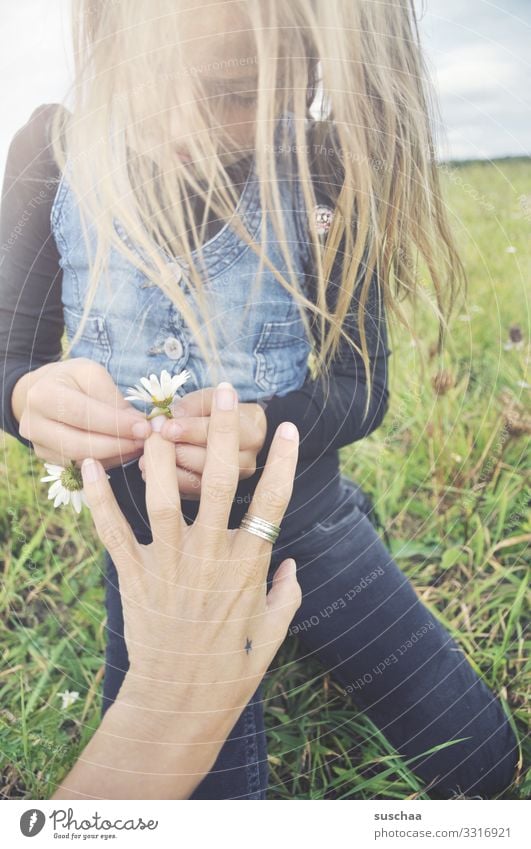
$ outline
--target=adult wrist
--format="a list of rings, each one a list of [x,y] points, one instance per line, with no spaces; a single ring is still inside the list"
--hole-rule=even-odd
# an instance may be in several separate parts
[[[162,680],[154,681],[140,678],[128,671],[114,704],[120,714],[134,724],[145,741],[195,745],[221,746],[242,712],[244,704],[233,707],[234,688],[218,684],[185,684]],[[225,698],[216,700],[212,695],[212,688],[223,687]]]

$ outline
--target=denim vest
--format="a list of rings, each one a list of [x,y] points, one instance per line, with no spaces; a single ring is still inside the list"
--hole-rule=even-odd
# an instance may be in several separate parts
[[[213,329],[223,368],[219,379],[231,381],[241,402],[248,402],[284,394],[301,387],[307,374],[310,346],[295,302],[265,265],[262,269],[259,294],[247,310],[248,292],[255,283],[260,258],[226,223],[192,257],[203,277]],[[73,348],[70,356],[91,358],[105,367],[123,394],[143,376],[167,370],[173,375],[186,368],[192,375],[179,392],[183,394],[214,384],[196,341],[171,300],[115,248],[110,247],[109,266],[112,291],[100,283],[81,336]],[[60,256],[64,318],[68,339],[72,338],[80,322],[87,291],[89,263],[75,196],[67,180],[68,160],[51,209],[51,226]],[[279,163],[279,184],[284,222],[283,235],[290,247],[293,264],[301,290],[307,295],[303,266],[308,248],[301,188],[288,159]],[[259,241],[262,215],[254,160],[237,207],[249,232]],[[267,254],[273,265],[287,278],[287,269],[278,240],[268,215]],[[191,294],[186,278],[186,263],[165,253],[156,246],[182,291],[191,299]],[[290,139],[292,130],[291,113],[286,113],[277,121],[276,136],[286,127]],[[113,223],[118,234],[133,251],[140,252],[116,219]],[[94,252],[96,243],[93,228],[89,226],[89,242]],[[139,401],[134,404],[144,411],[144,405]]]

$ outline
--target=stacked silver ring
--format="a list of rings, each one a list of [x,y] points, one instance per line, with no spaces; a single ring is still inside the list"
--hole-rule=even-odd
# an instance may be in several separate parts
[[[280,526],[247,513],[246,513],[242,519],[240,526],[243,529],[272,543],[274,543],[278,537],[280,532]]]

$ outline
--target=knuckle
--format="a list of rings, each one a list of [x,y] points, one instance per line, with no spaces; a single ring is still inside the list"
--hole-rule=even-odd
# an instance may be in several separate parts
[[[235,485],[232,479],[229,475],[217,472],[208,474],[203,476],[202,485],[202,492],[210,499],[214,501],[226,499],[232,495],[234,491]]]
[[[286,494],[282,488],[274,489],[270,486],[261,491],[259,497],[260,504],[274,510],[284,510],[288,501]]]
[[[176,505],[169,502],[161,504],[156,504],[152,506],[148,506],[149,513],[153,521],[160,525],[169,527],[174,526],[177,520],[178,510],[177,505]]]
[[[213,428],[214,433],[221,435],[226,435],[233,434],[238,432],[238,424],[232,421],[228,421],[225,419],[219,419],[219,418],[209,426]]]
[[[123,548],[126,544],[126,535],[123,528],[118,523],[105,521],[103,524],[100,524],[99,533],[100,538],[105,547],[110,551],[117,551]]]

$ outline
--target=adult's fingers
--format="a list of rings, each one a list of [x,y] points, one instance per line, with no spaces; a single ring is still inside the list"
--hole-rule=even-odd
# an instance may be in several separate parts
[[[280,627],[287,629],[292,618],[302,601],[302,592],[296,576],[296,563],[291,557],[282,562],[274,574],[271,588],[266,599],[267,612],[276,617]]]
[[[283,422],[276,430],[261,477],[254,491],[248,514],[280,526],[291,497],[298,456],[299,435],[296,427],[290,422]],[[233,550],[241,561],[256,558],[257,564],[262,553],[270,553],[273,544],[240,527],[235,537]],[[263,569],[269,565],[268,558],[263,559]]]
[[[214,545],[219,537],[227,531],[228,521],[239,477],[239,418],[237,393],[229,383],[223,382],[217,386],[214,396],[208,433],[205,465],[202,476],[200,505],[195,524],[199,525],[205,540]]]
[[[117,567],[120,584],[130,585],[133,577],[137,576],[140,563],[137,541],[116,500],[105,472],[101,464],[93,458],[84,458],[81,468],[84,492],[87,499],[99,538],[111,556]]]
[[[158,433],[154,432],[145,442],[144,460],[146,488],[146,504],[153,540],[155,554],[158,562],[162,564],[176,562],[181,536],[186,527],[186,523],[182,514],[178,481],[175,459],[175,449],[173,444],[163,439]]]

